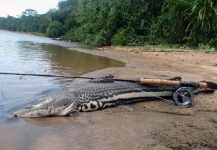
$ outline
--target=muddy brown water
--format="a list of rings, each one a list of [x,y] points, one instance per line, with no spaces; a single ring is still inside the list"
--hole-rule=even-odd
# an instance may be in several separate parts
[[[121,67],[125,65],[123,62],[112,59],[71,50],[67,49],[70,48],[82,46],[78,43],[52,40],[48,38],[2,31],[0,31],[0,72],[30,73],[37,74],[44,74],[67,75],[78,76],[97,70],[110,67]],[[71,118],[58,118],[29,119],[13,119],[8,116],[7,110],[25,102],[32,98],[38,97],[52,90],[57,89],[72,83],[72,79],[36,77],[3,75],[0,74],[0,144],[0,148],[5,150],[10,149],[22,150],[25,149],[44,149],[59,149],[62,145],[51,147],[46,146],[46,140],[52,141],[53,143],[60,142],[61,138],[56,135],[52,135],[49,128],[51,126],[59,123],[63,124],[68,122]],[[45,136],[50,137],[44,141],[40,141],[40,138]],[[37,142],[40,142],[39,146]]]
[[[42,74],[68,75],[77,76],[96,70],[111,67],[121,67],[125,65],[122,62],[104,57],[101,57],[80,52],[76,51],[70,50],[66,47],[75,47],[82,46],[77,43],[66,42],[62,41],[58,41],[52,40],[48,38],[29,35],[20,34],[8,32],[0,31],[0,72],[8,72]],[[0,98],[5,97],[5,99],[14,101],[15,100],[31,97],[45,90],[57,88],[71,82],[73,80],[69,80],[57,78],[33,77],[26,76],[22,77],[18,76],[0,75],[0,84],[3,94],[1,93]]]

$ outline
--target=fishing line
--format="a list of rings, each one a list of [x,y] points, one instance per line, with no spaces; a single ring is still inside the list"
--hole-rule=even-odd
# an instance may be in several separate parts
[[[3,97],[3,101],[7,101],[6,100],[3,90],[3,83],[1,83],[1,93],[0,91],[1,95],[2,99]]]
[[[3,91],[3,83],[1,83],[1,87],[0,96],[1,100],[0,101],[0,111],[1,113],[0,117],[7,115],[6,114],[5,106],[6,98]]]

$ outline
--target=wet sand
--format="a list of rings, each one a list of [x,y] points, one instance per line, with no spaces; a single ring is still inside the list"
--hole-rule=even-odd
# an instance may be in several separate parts
[[[120,150],[120,149],[129,150],[134,149],[151,150],[190,149],[209,150],[217,149],[217,94],[201,94],[196,95],[192,108],[182,108],[162,100],[142,102],[132,104],[127,107],[120,106],[103,110],[85,113],[80,113],[74,117],[27,118],[25,119],[20,118],[12,119],[5,119],[0,125],[0,149],[15,149],[19,150],[24,149],[42,150],[59,149],[65,150],[74,149],[98,149],[105,150],[109,149]],[[117,59],[126,62],[126,67],[120,68],[110,68],[101,70],[87,74],[84,76],[99,77],[111,74],[116,78],[160,78],[162,79],[177,76],[181,76],[186,81],[198,81],[205,80],[217,82],[217,53],[208,53],[192,51],[174,52],[169,52],[161,50],[152,50],[155,52],[143,52],[139,49],[130,49],[122,48],[107,47],[97,50],[90,50],[78,48],[71,48],[76,50]]]

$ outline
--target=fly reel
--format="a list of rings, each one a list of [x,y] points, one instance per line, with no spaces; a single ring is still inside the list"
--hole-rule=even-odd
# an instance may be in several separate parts
[[[192,89],[187,87],[181,87],[177,89],[173,94],[173,100],[176,105],[183,107],[189,107],[191,104],[194,98],[194,95]]]

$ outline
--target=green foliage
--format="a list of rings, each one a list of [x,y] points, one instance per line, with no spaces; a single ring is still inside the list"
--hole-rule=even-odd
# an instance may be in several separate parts
[[[122,43],[126,45],[126,42],[130,42],[132,38],[128,36],[130,38],[124,41],[114,42],[115,39],[119,39],[118,36],[122,36],[123,32],[129,32],[129,29],[133,30],[133,34],[138,34],[138,36],[143,36],[149,34],[145,31],[146,26],[148,26],[148,19],[148,15],[147,11],[148,3],[141,0],[128,0],[130,1],[121,0],[117,1],[113,0],[102,1],[92,0],[87,0],[84,5],[83,1],[78,1],[77,13],[76,17],[77,27],[73,30],[74,34],[72,34],[76,40],[78,40],[84,43],[99,46],[108,45],[117,43],[118,44]],[[123,33],[126,34],[128,33]],[[135,35],[130,35],[133,36]]]
[[[216,29],[217,17],[217,12],[216,7],[215,0],[176,0],[178,1],[171,0],[167,0],[162,9],[162,14],[158,17],[157,21],[153,23],[151,28],[153,37],[156,39],[163,39],[165,42],[175,44],[181,44],[186,43],[193,46],[197,46],[199,43],[203,43],[208,44],[211,39],[216,38],[217,27]]]
[[[113,45],[121,45],[126,46],[124,45],[129,45],[129,44],[134,42],[133,40],[136,35],[135,32],[136,31],[132,28],[125,28],[127,29],[122,29],[117,32],[117,34],[115,34],[111,40]]]
[[[51,23],[50,24],[47,29],[46,34],[50,37],[55,38],[60,36],[64,34],[64,29],[63,25],[59,22],[58,21],[54,21]]]
[[[47,33],[48,36],[53,37],[61,36],[67,39],[84,43],[85,44],[97,46],[114,45],[143,45],[149,43],[153,44],[184,45],[197,47],[201,47],[201,45],[210,46],[208,49],[217,48],[217,0],[150,0],[146,1],[142,0],[60,0],[58,4],[58,9],[51,9],[45,14],[40,15],[34,10],[30,9],[26,9],[19,18],[9,16],[5,18],[0,18],[0,29],[15,31],[30,32],[36,32]]]
[[[201,44],[201,43],[198,45],[198,49],[209,53],[212,52],[216,52],[217,50],[216,48],[212,47],[209,45]]]
[[[12,31],[27,32],[36,32],[45,33],[48,26],[51,21],[49,15],[49,13],[42,15],[38,15],[36,11],[31,9],[26,9],[19,18],[14,18],[16,17],[9,16],[5,18],[1,18],[0,21],[0,29]]]
[[[36,10],[30,9],[26,9],[26,10],[22,12],[22,16],[38,16],[38,12]]]

